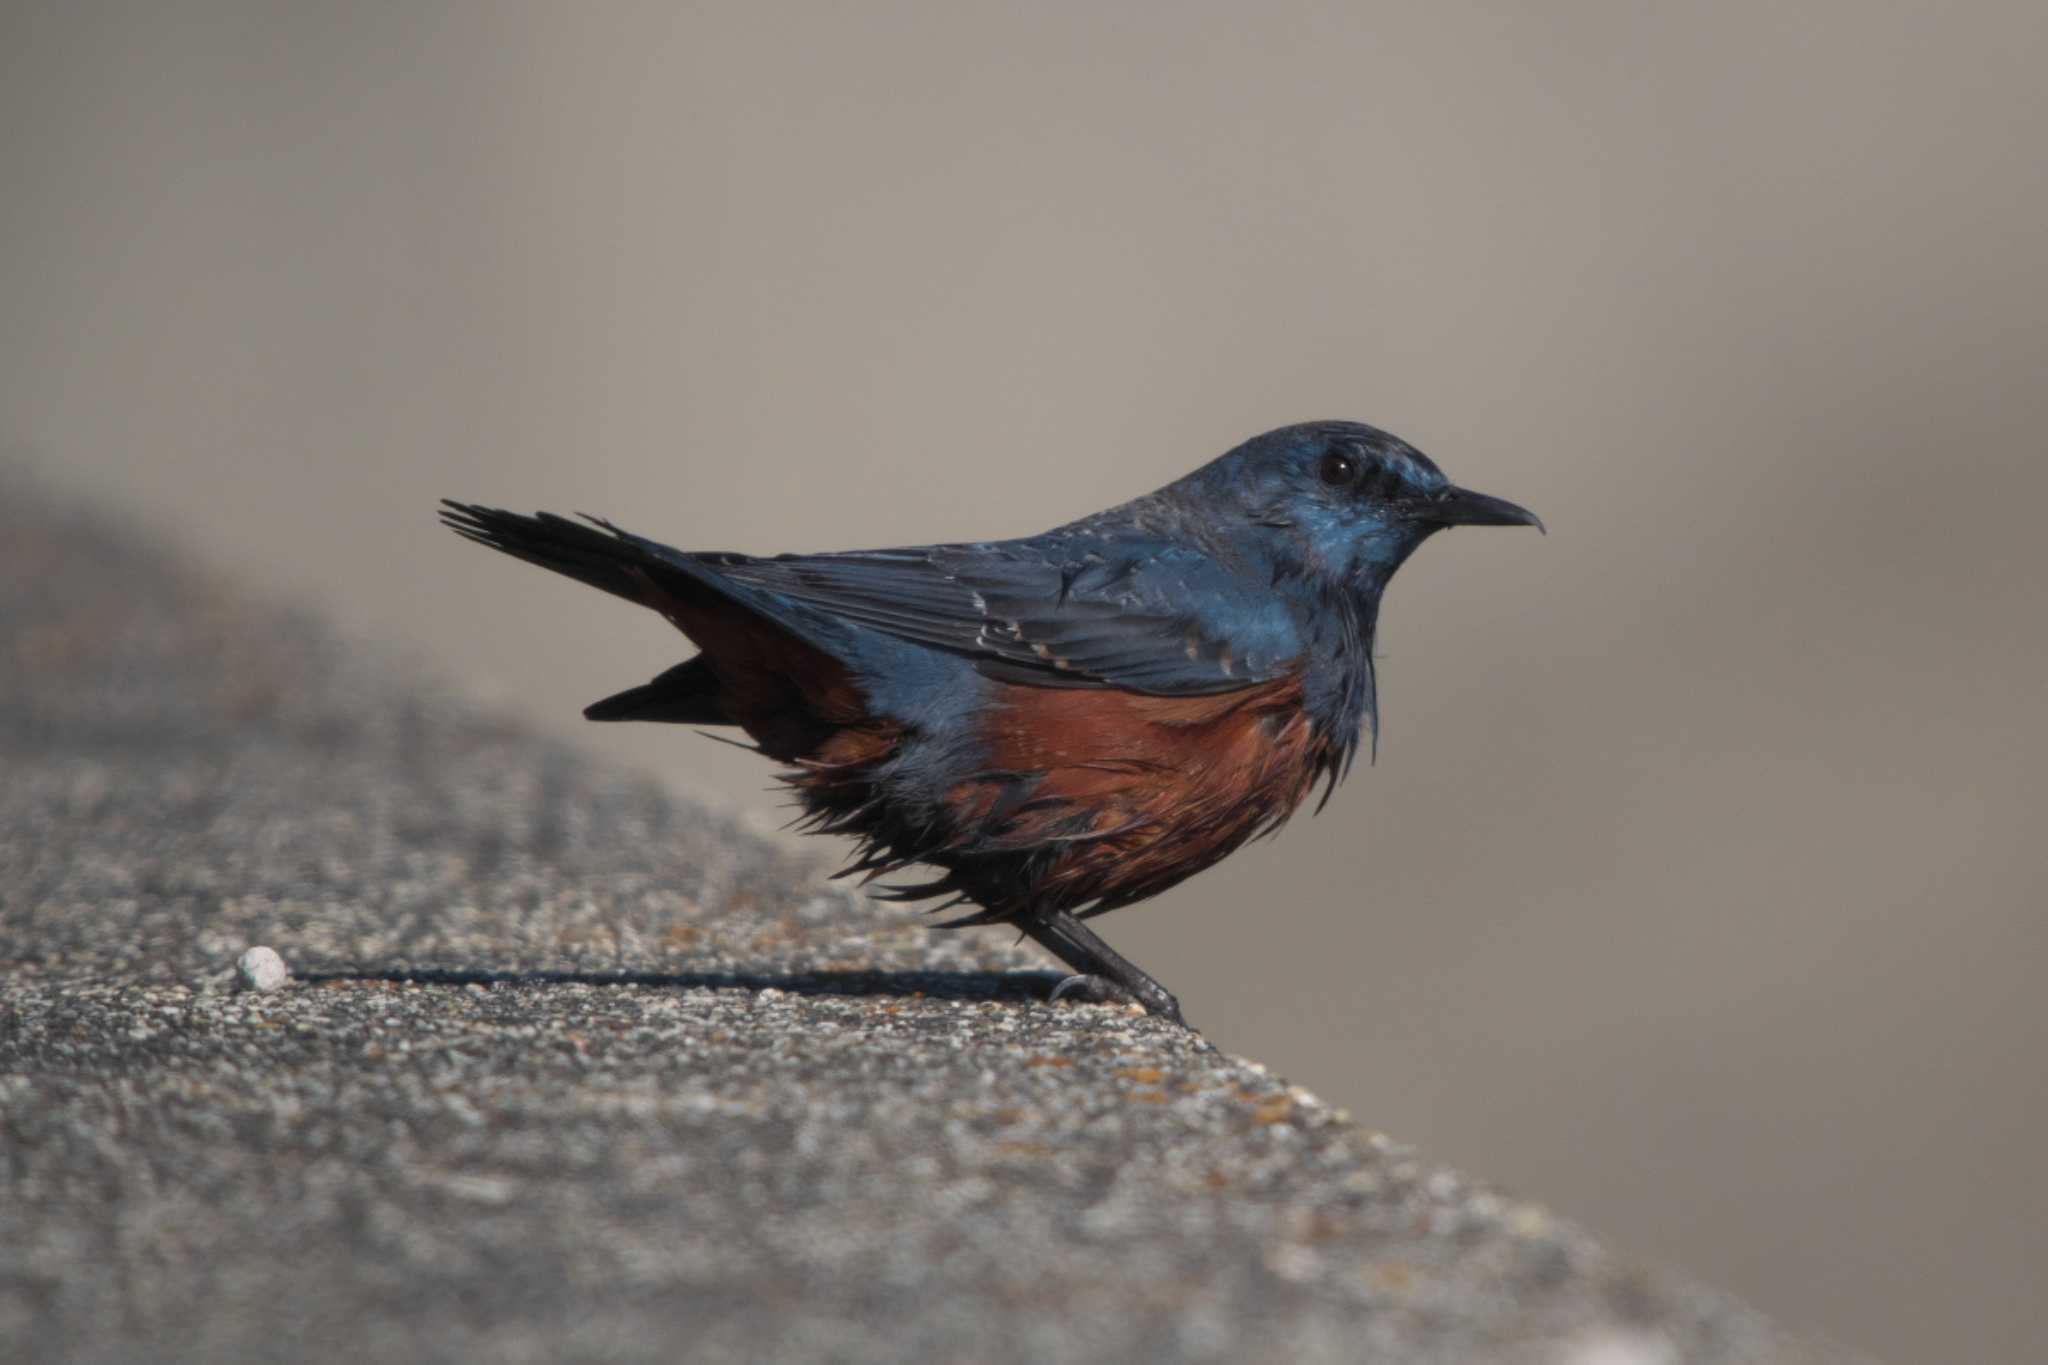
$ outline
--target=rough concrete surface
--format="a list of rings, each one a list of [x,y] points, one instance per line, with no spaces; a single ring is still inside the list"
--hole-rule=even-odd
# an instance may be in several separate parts
[[[736,823],[483,716],[388,657],[211,580],[130,534],[13,485],[0,485],[0,1316],[0,1356],[8,1360],[1350,1360],[1636,1364],[1844,1359],[1787,1336],[1725,1295],[1622,1261],[1573,1224],[1428,1159],[1196,1036],[1120,1009],[1042,1002],[1055,973],[998,932],[933,933],[912,912],[871,904]],[[293,975],[276,990],[249,990],[236,963],[253,946],[275,948]]]

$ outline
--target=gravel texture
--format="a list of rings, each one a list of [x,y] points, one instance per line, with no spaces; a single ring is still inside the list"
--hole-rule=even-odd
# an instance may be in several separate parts
[[[503,724],[304,616],[253,602],[130,535],[17,486],[0,488],[0,1204],[0,1357],[7,1360],[1384,1361],[1614,1365],[1845,1359],[1791,1338],[1725,1295],[1623,1262],[1578,1227],[1425,1158],[1201,1038],[1118,1008],[1042,1002],[1058,973],[1000,933],[930,933],[911,912],[868,903],[738,824]],[[282,954],[290,980],[246,990],[238,958],[264,944]]]

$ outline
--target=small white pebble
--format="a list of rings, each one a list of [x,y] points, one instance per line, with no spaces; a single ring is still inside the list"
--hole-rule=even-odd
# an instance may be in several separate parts
[[[244,988],[266,993],[277,990],[285,984],[289,977],[289,970],[279,954],[267,946],[258,946],[247,949],[237,960],[236,967],[240,985]]]

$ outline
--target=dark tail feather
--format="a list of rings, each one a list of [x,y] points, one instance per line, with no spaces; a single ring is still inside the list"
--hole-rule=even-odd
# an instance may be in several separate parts
[[[594,703],[584,709],[585,718],[595,721],[646,721],[691,724],[729,725],[735,723],[720,706],[718,698],[719,683],[707,659],[702,654],[664,672],[645,685],[634,687]]]
[[[751,562],[745,555],[701,552],[687,553],[628,533],[601,519],[572,520],[546,512],[532,516],[444,499],[440,516],[445,525],[463,537],[671,616],[679,606],[741,615],[766,621],[797,641],[832,657],[848,627],[823,613],[808,611],[768,590],[735,581],[722,570]]]
[[[744,555],[688,553],[627,533],[601,520],[574,521],[547,513],[528,516],[488,507],[444,500],[441,518],[458,535],[660,612],[706,653],[642,686],[597,702],[584,713],[593,720],[651,720],[702,725],[739,725],[770,756],[787,761],[807,756],[849,716],[861,713],[866,703],[840,656],[853,628],[831,616],[729,576],[725,570],[750,562]]]
[[[605,530],[545,512],[530,517],[499,509],[444,499],[440,515],[443,523],[463,537],[637,603],[645,599],[647,554]]]

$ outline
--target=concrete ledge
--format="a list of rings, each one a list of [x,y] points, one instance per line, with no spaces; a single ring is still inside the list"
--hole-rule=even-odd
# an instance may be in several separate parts
[[[1791,1339],[1727,1296],[1622,1262],[1573,1224],[1424,1158],[1267,1072],[1153,1020],[1096,1006],[1046,1006],[1047,962],[993,934],[929,934],[913,914],[864,902],[735,824],[517,732],[298,617],[258,606],[82,514],[0,486],[0,1142],[10,1178],[0,1221],[0,1356],[26,1360],[1363,1360],[1620,1364],[1847,1359]],[[236,989],[235,958],[256,943],[279,950],[295,977],[270,994]]]

